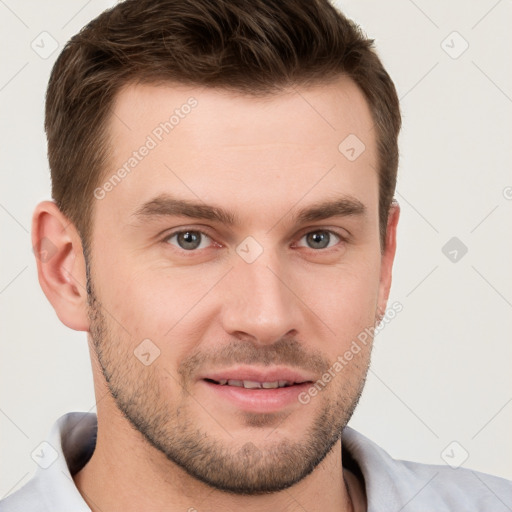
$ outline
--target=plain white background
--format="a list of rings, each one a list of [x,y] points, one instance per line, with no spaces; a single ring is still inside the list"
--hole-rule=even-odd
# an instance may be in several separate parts
[[[467,467],[512,479],[512,345],[509,340],[512,326],[512,187],[510,134],[512,130],[512,80],[510,62],[512,2],[502,1],[351,0],[338,5],[373,38],[401,96],[404,125],[400,141],[401,153],[397,198],[403,208],[391,301],[399,301],[404,309],[378,336],[366,390],[350,424],[399,458],[444,465],[448,459]],[[85,334],[71,331],[60,323],[39,287],[29,234],[32,211],[36,203],[51,196],[43,124],[44,94],[51,67],[64,43],[87,22],[113,3],[103,0],[79,0],[52,2],[1,0],[0,7],[2,66],[0,70],[1,146],[0,222],[1,226],[0,307],[0,417],[1,439],[0,498],[26,483],[37,467],[29,455],[47,434],[56,418],[69,411],[94,411],[95,403]],[[443,247],[454,236],[454,246]]]

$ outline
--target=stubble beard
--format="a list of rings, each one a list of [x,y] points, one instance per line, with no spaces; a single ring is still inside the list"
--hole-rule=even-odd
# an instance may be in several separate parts
[[[328,385],[337,386],[336,393],[321,393],[313,399],[323,405],[314,409],[316,417],[311,425],[299,440],[291,440],[279,433],[279,425],[286,422],[286,415],[279,413],[266,415],[246,414],[243,419],[248,430],[273,426],[264,444],[256,445],[248,439],[237,439],[233,436],[227,441],[215,437],[194,420],[189,408],[196,406],[187,389],[187,382],[178,376],[173,378],[169,371],[155,364],[146,368],[126,347],[130,341],[114,334],[102,312],[102,307],[95,295],[92,284],[88,279],[90,332],[97,359],[110,392],[119,410],[132,426],[151,445],[194,478],[215,489],[239,495],[257,495],[276,492],[289,488],[309,475],[335,447],[358,402],[364,386],[368,365],[357,370],[357,377],[350,381],[340,374]],[[167,382],[171,381],[180,398],[171,403],[161,389],[161,372],[167,373]],[[297,354],[297,341],[289,347],[288,354]],[[304,416],[311,414],[311,409],[304,405]],[[280,347],[287,351],[284,339]],[[222,425],[222,417],[216,422]]]

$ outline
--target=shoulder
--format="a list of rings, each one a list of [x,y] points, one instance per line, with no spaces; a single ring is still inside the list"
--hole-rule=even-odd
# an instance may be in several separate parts
[[[455,469],[447,465],[432,465],[394,459],[384,450],[361,434],[347,426],[343,435],[344,456],[351,458],[357,463],[365,481],[369,512],[374,511],[384,512],[393,510],[438,512],[460,510],[467,512],[510,512],[512,508],[512,482],[505,479],[460,467]]]
[[[73,510],[75,512],[91,512],[74,484],[72,476],[86,463],[92,454],[95,445],[97,425],[96,415],[92,413],[83,413],[73,412],[60,417],[54,424],[41,452],[42,459],[30,481],[19,489],[0,501],[0,512],[61,512]]]
[[[45,502],[46,493],[44,487],[41,486],[41,481],[37,478],[33,478],[20,489],[0,501],[0,512],[39,512],[49,510],[48,506]]]

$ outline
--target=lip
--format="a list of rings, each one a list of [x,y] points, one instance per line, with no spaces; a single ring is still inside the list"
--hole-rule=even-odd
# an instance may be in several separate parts
[[[273,382],[282,380],[297,383],[313,382],[317,378],[309,373],[300,370],[282,366],[274,366],[270,368],[249,366],[238,366],[232,368],[208,372],[199,377],[200,381],[205,379],[217,381],[226,380],[241,380],[261,382]]]
[[[208,400],[215,402],[226,403],[238,410],[255,413],[273,413],[282,411],[294,405],[299,406],[298,395],[309,388],[316,379],[312,375],[302,371],[284,367],[261,368],[251,367],[237,367],[235,368],[209,372],[199,378],[198,384],[204,389],[208,396]],[[234,386],[217,384],[213,381],[222,381],[224,380],[234,380],[264,382],[286,381],[295,383],[287,387],[264,389],[249,389]]]

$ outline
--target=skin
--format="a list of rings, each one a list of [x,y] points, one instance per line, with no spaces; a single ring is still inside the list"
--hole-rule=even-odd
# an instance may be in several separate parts
[[[310,434],[320,420],[338,434],[352,413],[362,389],[370,359],[370,342],[306,406],[295,400],[269,412],[242,408],[201,379],[208,373],[251,367],[259,371],[292,367],[315,382],[385,310],[391,282],[399,208],[393,204],[388,220],[385,250],[381,250],[379,238],[377,159],[375,133],[368,105],[355,83],[344,77],[333,82],[257,99],[224,91],[171,85],[128,85],[118,94],[109,124],[112,157],[104,179],[108,179],[173,111],[193,96],[199,104],[102,200],[95,200],[89,272],[96,301],[87,297],[86,263],[77,230],[51,201],[40,202],[33,216],[33,245],[48,237],[56,248],[50,260],[38,259],[39,282],[62,322],[71,328],[88,332],[98,413],[97,447],[89,463],[73,479],[92,511],[171,510],[366,510],[364,485],[341,465],[341,441],[338,437],[314,470],[283,490],[262,494],[243,495],[214,488],[167,458],[162,448],[173,448],[189,432],[205,451],[213,442],[225,459],[213,472],[213,479],[232,463],[236,474],[248,479],[280,467],[289,447],[311,447],[319,436]],[[148,218],[135,215],[142,205],[161,194],[223,208],[238,216],[239,224],[232,226],[210,220],[164,215]],[[298,223],[297,211],[340,196],[364,204],[364,212]],[[156,447],[120,412],[120,404],[144,420],[158,422],[163,431],[150,433],[165,446]],[[350,134],[357,134],[367,149],[354,161],[349,161],[337,147]],[[175,230],[202,231],[208,235],[194,252],[180,248]],[[146,367],[133,353],[145,338],[159,349],[159,357]],[[263,251],[251,264],[237,250],[249,235]],[[307,233],[333,232],[328,248],[311,247]],[[286,469],[286,475],[297,467],[297,460]],[[110,389],[104,374],[110,372]]]

